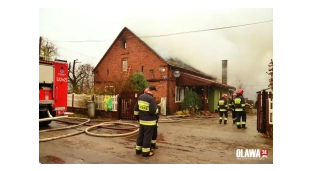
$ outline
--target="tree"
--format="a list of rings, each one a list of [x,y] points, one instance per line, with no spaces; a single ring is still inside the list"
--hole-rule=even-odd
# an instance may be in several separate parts
[[[97,94],[119,94],[124,91],[142,91],[147,87],[149,86],[148,82],[145,76],[141,73],[137,71],[131,75],[129,76],[128,77],[126,72],[121,72],[120,75],[114,75],[114,80],[103,83],[94,87],[94,92]]]
[[[268,64],[269,70],[268,68],[268,72],[266,72],[267,74],[271,76],[269,80],[269,85],[267,86],[273,90],[273,60],[271,59],[270,63]]]
[[[126,85],[132,85],[131,88],[131,90],[136,91],[142,91],[149,86],[145,76],[143,76],[145,75],[137,71],[135,73],[131,75],[128,79],[128,83],[129,82],[131,83]]]
[[[39,56],[41,56],[45,58],[45,60],[53,60],[57,57],[59,56],[58,51],[58,49],[56,45],[51,42],[49,42],[47,38],[44,38],[40,37],[39,40]]]
[[[70,84],[70,88],[71,88],[73,93],[75,93],[79,94],[80,93],[84,93],[90,89],[88,88],[92,88],[93,80],[93,76],[92,72],[93,68],[90,64],[86,64],[80,65],[78,68],[76,65],[78,62],[77,58],[76,60],[74,60],[72,67],[70,63],[69,68],[69,72],[68,79]]]

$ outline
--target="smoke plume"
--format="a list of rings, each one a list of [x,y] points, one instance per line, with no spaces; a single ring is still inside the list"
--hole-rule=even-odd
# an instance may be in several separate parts
[[[267,87],[269,76],[265,73],[268,69],[268,64],[273,57],[273,21],[259,24],[209,31],[203,31],[166,36],[160,36],[168,34],[225,27],[245,24],[271,20],[273,19],[273,9],[227,9],[208,11],[181,11],[173,15],[169,12],[159,13],[156,21],[155,13],[151,12],[144,15],[145,16],[142,20],[138,20],[136,16],[129,16],[123,19],[129,23],[127,27],[139,37],[154,35],[159,35],[159,37],[141,38],[161,56],[166,59],[171,57],[178,58],[188,64],[206,73],[216,77],[219,82],[221,82],[222,74],[222,60],[228,60],[227,76],[228,78],[227,83],[238,88],[241,83],[245,91],[244,96],[249,99],[256,100],[256,92]]]

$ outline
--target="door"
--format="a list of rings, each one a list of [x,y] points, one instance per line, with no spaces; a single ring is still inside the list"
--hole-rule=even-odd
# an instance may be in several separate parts
[[[53,110],[58,111],[67,111],[67,102],[68,84],[68,66],[67,62],[55,61],[54,64],[55,64],[54,69],[54,94],[53,92],[54,101]],[[61,114],[59,113],[57,112],[57,114]]]
[[[121,93],[118,103],[119,107],[119,119],[135,120],[136,119],[134,116],[134,106],[138,99],[138,97],[144,92],[132,91],[125,91]]]

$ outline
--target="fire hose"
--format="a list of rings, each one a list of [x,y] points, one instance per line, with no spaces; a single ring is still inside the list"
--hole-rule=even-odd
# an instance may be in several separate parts
[[[43,130],[39,131],[39,133],[53,131],[74,128],[84,125],[87,126],[91,126],[84,130],[80,130],[77,132],[63,135],[49,138],[39,139],[39,142],[41,142],[53,140],[67,137],[80,134],[85,132],[88,135],[100,137],[120,137],[127,136],[135,134],[139,131],[139,126],[135,124],[122,122],[109,122],[105,121],[99,124],[94,125],[88,124],[91,120],[88,118],[69,117],[78,120],[85,120],[84,122],[80,123],[77,125],[73,125],[60,128],[58,128]],[[92,130],[96,129],[97,127],[106,128],[106,129],[123,130],[131,130],[135,129],[136,130],[127,133],[117,134],[98,134],[90,132]],[[158,123],[177,123],[182,121],[183,120],[179,118],[185,118],[190,116],[188,115],[177,115],[173,116],[168,116],[167,119],[159,119]],[[120,128],[108,127],[106,126],[111,126],[114,125],[129,125],[134,127],[128,128]],[[207,117],[201,117],[190,119],[183,119],[184,121],[187,120],[201,119],[206,118],[210,118],[209,116]],[[61,119],[57,119],[54,121],[67,122],[68,124],[68,121],[60,120]]]

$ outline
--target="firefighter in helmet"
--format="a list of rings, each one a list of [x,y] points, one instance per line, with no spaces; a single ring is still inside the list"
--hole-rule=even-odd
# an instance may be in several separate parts
[[[224,124],[227,124],[228,114],[227,110],[228,106],[227,101],[227,94],[223,94],[221,98],[219,99],[218,104],[218,109],[220,116],[219,120],[219,124],[223,123],[222,122],[222,118],[224,120]],[[224,119],[223,117],[224,114]]]
[[[151,142],[151,151],[154,151],[154,149],[158,149],[158,146],[156,146],[156,141],[158,133],[158,123],[160,111],[160,104],[161,106],[160,100],[154,100],[156,101],[158,110],[156,112],[156,116],[157,120],[156,125],[154,129],[154,130]]]
[[[147,93],[145,93],[139,96],[138,100],[134,107],[134,114],[139,122],[140,126],[136,144],[136,154],[141,154],[142,152],[143,157],[148,157],[153,155],[153,152],[151,152],[151,142],[153,134],[154,129],[157,125],[157,121],[156,114],[158,111],[157,105],[153,97],[153,92],[157,91],[155,86],[150,86]]]
[[[237,96],[234,99],[234,103],[236,118],[236,124],[238,129],[242,128],[244,129],[248,128],[246,126],[246,115],[245,102],[245,98],[243,96],[244,91],[243,89],[239,89],[237,92]],[[242,118],[242,123],[241,121]]]
[[[232,94],[232,98],[230,102],[230,105],[232,113],[233,124],[237,123],[236,122],[236,118],[235,107],[234,100],[237,95],[238,94],[234,93]]]
[[[156,110],[156,113],[157,123],[154,129],[152,138],[151,143],[151,151],[154,151],[154,149],[158,149],[158,146],[156,146],[156,141],[158,133],[158,124],[160,109],[160,103],[158,103],[159,102],[155,100],[157,103],[157,109],[159,110]],[[144,93],[148,93],[149,92],[149,88],[146,88],[144,91]]]

